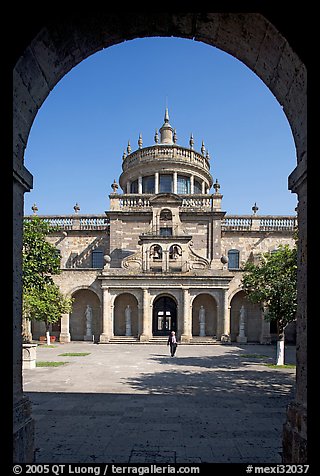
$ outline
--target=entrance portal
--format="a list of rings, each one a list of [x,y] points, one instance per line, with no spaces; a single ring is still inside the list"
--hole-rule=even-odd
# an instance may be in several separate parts
[[[175,301],[171,298],[167,296],[164,296],[157,299],[154,304],[153,309],[153,335],[158,336],[169,335],[170,331],[174,330],[177,334],[177,310]]]

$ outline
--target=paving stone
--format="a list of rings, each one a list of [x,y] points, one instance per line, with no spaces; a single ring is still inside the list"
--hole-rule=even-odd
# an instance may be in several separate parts
[[[23,371],[24,389],[33,404],[36,435],[36,463],[86,462],[121,463],[137,462],[146,463],[201,463],[205,462],[250,463],[281,463],[281,437],[287,404],[292,400],[295,381],[295,369],[269,369],[261,364],[247,365],[238,357],[241,352],[272,355],[275,350],[272,346],[249,345],[245,346],[179,346],[179,360],[160,356],[164,346],[151,344],[147,346],[114,344],[96,345],[84,342],[59,345],[55,348],[39,350],[38,360],[57,360],[57,353],[91,351],[91,355],[59,368],[37,368]]]

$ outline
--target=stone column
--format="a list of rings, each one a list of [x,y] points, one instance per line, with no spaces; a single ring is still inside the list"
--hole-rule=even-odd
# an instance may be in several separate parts
[[[150,298],[148,289],[143,287],[142,292],[142,333],[139,340],[142,342],[147,341],[149,341],[151,336],[150,321],[149,302]]]
[[[138,194],[142,194],[142,176],[139,176],[138,179]]]
[[[159,172],[155,172],[155,194],[158,194],[159,192]]]
[[[193,194],[194,194],[194,177],[192,174],[190,177],[190,193]]]
[[[110,299],[109,288],[107,287],[102,287],[103,296],[102,315],[102,335],[101,333],[99,342],[102,343],[108,343],[113,333],[112,330],[112,313],[110,305]]]
[[[177,194],[177,172],[174,172],[173,175],[173,193]]]
[[[181,336],[181,342],[184,343],[189,343],[191,338],[192,338],[192,314],[190,311],[190,298],[189,289],[185,288],[184,287],[182,291],[183,295],[183,300],[182,298],[183,306],[183,328]]]
[[[68,343],[71,341],[71,337],[69,329],[69,313],[66,313],[62,315],[61,320],[61,330],[59,338],[59,341],[64,343]]]

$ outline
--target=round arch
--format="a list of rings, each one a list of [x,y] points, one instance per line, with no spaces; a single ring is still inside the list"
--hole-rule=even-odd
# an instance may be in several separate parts
[[[102,332],[102,322],[101,307],[99,297],[93,290],[83,287],[79,287],[71,295],[74,299],[69,319],[70,340],[80,341],[85,340],[98,341],[99,337]],[[91,323],[88,325],[86,315],[87,305],[91,311]]]
[[[115,336],[138,336],[139,329],[138,322],[138,303],[137,299],[133,294],[124,292],[124,293],[119,294],[115,297],[113,307],[113,319],[114,329],[113,331]]]
[[[192,336],[198,336],[203,337],[207,336],[213,337],[217,336],[218,329],[217,314],[217,302],[215,298],[211,294],[207,293],[200,293],[193,299],[192,304]]]
[[[159,12],[149,13],[109,13],[108,9],[96,11],[87,7],[85,14],[73,11],[72,16],[56,17],[50,13],[50,20],[42,22],[45,26],[28,32],[29,41],[24,38],[18,56],[14,60],[13,139],[14,211],[14,284],[14,306],[13,329],[14,355],[13,362],[15,414],[16,428],[15,433],[14,462],[33,462],[33,423],[30,417],[30,406],[22,391],[21,345],[22,273],[21,242],[22,236],[23,194],[32,188],[32,174],[24,167],[23,158],[29,134],[34,118],[48,94],[63,76],[80,62],[97,51],[129,39],[152,36],[177,36],[204,42],[221,49],[243,62],[265,83],[282,106],[290,125],[297,150],[297,166],[289,178],[289,189],[298,195],[299,243],[297,337],[298,351],[297,382],[295,400],[288,411],[288,418],[284,436],[284,462],[306,463],[307,356],[306,265],[307,261],[306,242],[307,217],[306,182],[307,175],[306,120],[307,103],[306,98],[306,67],[291,45],[300,48],[303,35],[296,42],[292,34],[299,32],[299,28],[289,29],[287,19],[275,14],[249,13],[170,13]],[[275,21],[282,28],[283,34],[274,25]],[[297,428],[297,421],[305,422]],[[272,21],[267,17],[272,14]]]
[[[175,297],[168,293],[162,293],[156,296],[155,296],[152,302],[152,334],[155,336],[168,336],[171,331],[175,331],[178,336],[178,329],[177,306],[177,301]]]
[[[263,320],[262,311],[259,305],[251,303],[247,298],[243,290],[238,290],[233,296],[230,302],[230,335],[231,341],[235,341],[239,333],[240,315],[240,310],[243,305],[245,312],[244,332],[248,342],[260,342],[261,338]]]

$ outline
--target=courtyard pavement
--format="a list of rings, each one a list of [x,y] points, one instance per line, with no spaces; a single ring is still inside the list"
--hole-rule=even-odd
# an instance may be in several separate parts
[[[59,367],[41,367],[23,371],[24,390],[32,402],[35,425],[35,463],[275,463],[281,463],[281,436],[286,414],[286,406],[293,398],[295,368],[269,368],[265,364],[275,362],[275,345],[179,345],[176,356],[171,359],[167,345],[158,344],[96,344],[89,342],[73,342],[68,344],[57,343],[52,349],[39,345],[37,349],[37,361],[63,361],[68,363]],[[286,363],[295,363],[295,346],[286,346]],[[62,356],[58,354],[88,352],[87,356]]]

